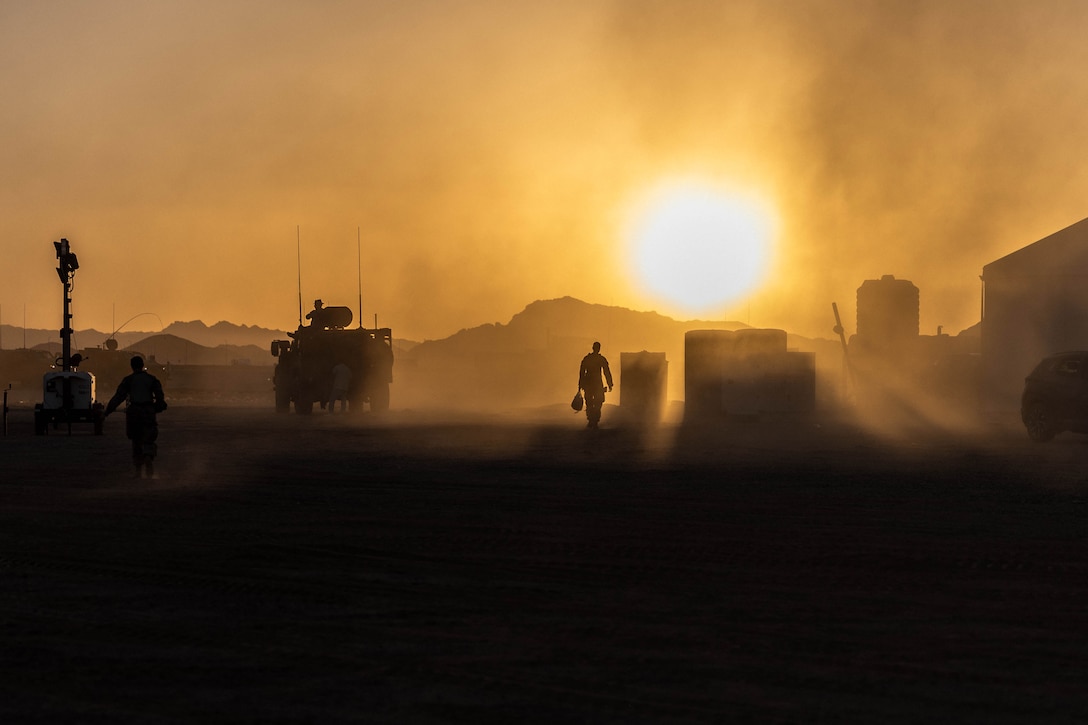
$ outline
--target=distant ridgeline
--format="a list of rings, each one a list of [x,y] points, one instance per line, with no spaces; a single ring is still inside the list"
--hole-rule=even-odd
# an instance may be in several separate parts
[[[667,363],[667,398],[682,399],[685,333],[694,329],[739,330],[748,326],[734,321],[678,321],[659,314],[588,303],[567,297],[532,303],[505,324],[490,324],[462,330],[446,339],[422,342],[398,357],[394,366],[393,407],[422,407],[427,406],[488,408],[533,407],[553,404],[567,406],[577,384],[579,363],[594,341],[602,342],[602,352],[610,361],[614,376],[620,377],[621,353],[664,353]],[[825,362],[833,367],[822,378],[836,381],[841,371],[841,350],[839,341],[811,340],[789,335],[789,347],[815,352],[818,366]],[[606,399],[609,404],[621,401],[619,388]],[[497,384],[500,377],[510,383]]]
[[[169,334],[197,345],[214,348],[223,345],[268,347],[270,341],[286,335],[284,331],[224,322],[219,322],[210,327],[199,321],[187,322],[174,322],[157,332],[121,330],[111,334],[93,328],[73,331],[73,348],[88,348],[105,347],[107,339],[114,338],[120,347],[129,348],[150,337],[161,334]],[[0,348],[7,349],[56,345],[59,351],[60,341],[59,332],[55,329],[24,328],[5,324],[0,326]]]
[[[118,332],[113,337],[117,345],[109,345],[110,334],[92,329],[73,332],[72,352],[82,356],[78,369],[95,374],[97,398],[107,398],[122,378],[130,371],[129,359],[137,354],[145,358],[150,369],[159,371],[176,395],[186,389],[232,393],[247,391],[265,393],[270,387],[268,380],[274,360],[269,351],[269,342],[282,332],[221,322],[209,327],[200,322],[176,323],[170,325],[165,333]],[[0,384],[24,391],[40,390],[42,377],[60,355],[62,344],[57,330],[21,329],[5,324],[0,329]],[[209,368],[220,369],[217,374],[210,374]],[[186,335],[174,334],[174,329]]]
[[[667,367],[667,395],[670,400],[683,398],[685,334],[692,330],[739,330],[749,327],[737,321],[676,320],[653,312],[642,312],[565,298],[532,302],[504,324],[495,322],[461,330],[446,338],[421,342],[395,340],[391,407],[461,406],[504,408],[520,406],[567,405],[577,383],[578,364],[595,340],[602,342],[602,350],[618,376],[622,353],[664,353]],[[87,358],[79,368],[97,374],[100,398],[126,374],[128,358],[135,352],[144,356],[150,366],[165,375],[169,391],[204,390],[228,396],[245,389],[274,407],[274,394],[270,378],[276,359],[269,348],[272,341],[286,338],[287,332],[221,322],[209,327],[200,322],[174,322],[160,333],[118,332],[118,350],[106,350],[107,333],[89,329],[74,333],[72,349]],[[27,348],[46,348],[22,350],[24,330],[6,324],[0,331],[0,383],[16,382],[39,389],[42,375],[59,353],[60,342],[57,330],[25,330]],[[842,348],[839,340],[806,338],[787,334],[788,349],[815,353],[818,386],[838,382],[842,375]],[[619,403],[619,389],[607,399],[609,403]]]

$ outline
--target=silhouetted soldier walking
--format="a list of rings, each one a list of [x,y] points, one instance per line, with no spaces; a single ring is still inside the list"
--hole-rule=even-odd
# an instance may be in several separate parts
[[[161,383],[157,378],[145,370],[143,357],[135,356],[129,360],[133,373],[123,378],[114,395],[107,404],[104,415],[108,417],[123,401],[128,401],[125,411],[126,415],[126,435],[132,442],[132,451],[136,477],[141,477],[146,467],[146,474],[149,478],[155,476],[153,463],[157,450],[156,442],[158,433],[156,414],[163,411],[167,408]]]
[[[607,388],[610,393],[614,384],[607,359],[599,352],[601,346],[599,342],[593,342],[593,351],[585,356],[581,363],[579,377],[579,387],[584,393],[585,407],[587,418],[587,427],[596,428],[600,419],[605,393],[605,383]]]

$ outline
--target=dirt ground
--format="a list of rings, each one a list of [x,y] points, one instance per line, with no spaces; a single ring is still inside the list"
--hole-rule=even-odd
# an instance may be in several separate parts
[[[923,428],[876,436],[844,416],[644,429],[626,425],[608,408],[601,429],[592,432],[568,409],[541,410],[528,417],[391,412],[385,416],[276,415],[265,407],[173,406],[161,418],[159,479],[132,479],[121,416],[110,417],[103,437],[80,427],[33,436],[29,411],[13,409],[0,447],[0,624],[3,633],[0,720],[11,723],[334,722],[702,723],[707,722],[1085,722],[1088,710],[1088,437],[1066,434],[1047,444],[1032,444],[1015,424],[953,434]]]

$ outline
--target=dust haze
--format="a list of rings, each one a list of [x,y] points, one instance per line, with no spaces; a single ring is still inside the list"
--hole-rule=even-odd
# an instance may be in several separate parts
[[[361,287],[363,317],[376,315],[411,340],[436,339],[468,326],[504,320],[533,300],[566,296],[679,316],[687,312],[646,296],[626,274],[622,221],[646,187],[675,176],[723,180],[768,200],[781,215],[773,274],[763,289],[719,315],[816,337],[828,334],[828,302],[838,300],[848,319],[852,292],[862,280],[888,273],[915,281],[923,292],[923,332],[964,329],[978,321],[978,274],[985,263],[1083,217],[1084,173],[1077,165],[1085,51],[1078,34],[1088,11],[1078,2],[922,3],[792,2],[728,3],[563,2],[530,9],[497,3],[230,4],[145,5],[123,2],[5,8],[0,55],[6,101],[0,129],[11,142],[1,150],[5,265],[15,271],[0,300],[4,322],[25,314],[31,327],[49,326],[56,317],[48,243],[65,235],[85,258],[79,317],[97,328],[148,310],[165,319],[230,320],[282,329],[297,319],[297,230],[301,239],[302,296],[354,304]]]
[[[1010,361],[1011,402],[980,408],[980,275],[985,265],[1086,217],[1084,2],[564,0],[537,5],[487,1],[154,3],[106,0],[0,4],[0,240],[3,270],[0,324],[56,330],[62,309],[51,241],[67,237],[80,257],[72,303],[78,329],[115,330],[122,321],[220,320],[290,331],[317,297],[394,331],[392,405],[332,415],[309,397],[310,414],[279,413],[267,345],[253,364],[195,366],[167,334],[155,342],[169,408],[159,416],[157,479],[135,478],[121,414],[94,436],[83,422],[36,433],[40,372],[51,352],[7,349],[0,359],[33,371],[13,390],[0,443],[0,620],[6,625],[0,721],[23,721],[603,722],[963,721],[1088,721],[1088,661],[1076,634],[1087,629],[1086,438],[1064,433],[1045,445],[1029,441],[1016,409],[1023,357],[1060,343],[1086,304],[1078,276],[1062,298],[1007,286],[1005,323],[989,271],[987,325],[1013,339],[988,358]],[[695,314],[649,296],[628,277],[623,227],[645,190],[671,178],[706,179],[755,195],[779,210],[772,275],[761,290],[722,309]],[[595,430],[570,405],[580,359],[598,339],[619,380]],[[662,352],[669,366],[633,385],[662,407],[639,414],[621,355]],[[872,323],[859,287],[888,275],[895,315]],[[692,365],[687,334],[710,343],[707,366]],[[1013,277],[1065,261],[1050,245],[1044,265],[1018,267]],[[1017,318],[1051,323],[1037,335],[1021,334]],[[1065,235],[1071,249],[1087,248],[1088,226]],[[842,340],[833,329],[832,302],[842,311]]]

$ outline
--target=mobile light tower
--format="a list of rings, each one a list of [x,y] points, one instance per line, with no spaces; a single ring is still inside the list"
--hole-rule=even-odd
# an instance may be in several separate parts
[[[54,428],[66,423],[70,435],[72,422],[92,422],[95,435],[102,435],[104,415],[104,406],[95,400],[95,380],[93,374],[76,370],[81,358],[71,356],[72,317],[71,308],[74,275],[79,266],[76,255],[71,251],[69,241],[63,238],[53,243],[58,261],[57,272],[63,287],[63,325],[60,331],[62,343],[62,355],[54,362],[60,369],[47,372],[43,378],[43,403],[35,405],[35,434],[40,435],[47,433],[51,423]]]
[[[71,360],[71,336],[73,332],[71,325],[72,318],[71,307],[71,293],[73,286],[75,272],[79,267],[77,257],[70,249],[70,243],[65,237],[53,243],[56,250],[56,254],[59,264],[56,270],[63,286],[63,326],[60,331],[62,342],[62,372],[68,372],[72,371]]]

